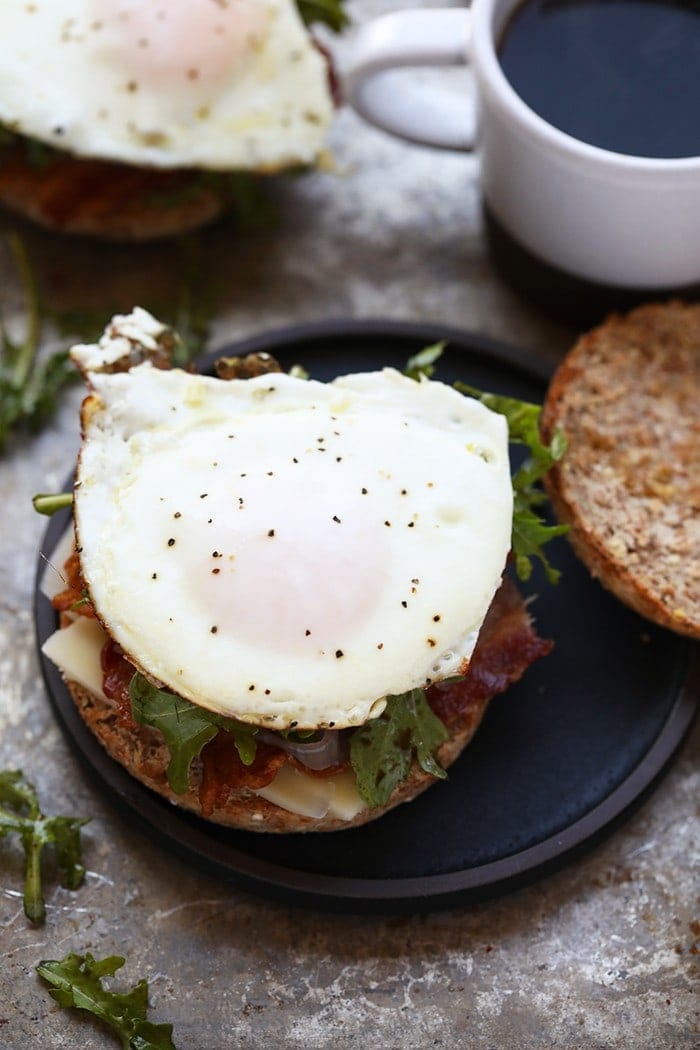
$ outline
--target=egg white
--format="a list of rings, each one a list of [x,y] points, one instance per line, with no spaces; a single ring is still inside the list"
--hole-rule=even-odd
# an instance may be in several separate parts
[[[120,374],[91,374],[94,391],[83,412],[84,437],[75,492],[75,517],[83,573],[96,609],[108,632],[147,675],[203,707],[271,728],[356,725],[381,712],[385,697],[452,675],[468,660],[503,570],[510,543],[512,500],[505,420],[439,382],[415,382],[393,370],[346,376],[327,384],[276,374],[231,381],[157,370],[146,364]]]
[[[10,0],[0,5],[0,121],[10,129],[78,155],[148,166],[267,171],[313,162],[321,150],[332,112],[325,61],[311,42],[293,0],[71,0],[37,0],[31,3]]]

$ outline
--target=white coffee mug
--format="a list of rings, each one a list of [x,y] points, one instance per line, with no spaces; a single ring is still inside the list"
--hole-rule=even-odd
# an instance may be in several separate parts
[[[574,277],[623,289],[661,289],[691,286],[700,281],[700,157],[661,159],[625,155],[590,145],[553,127],[528,107],[505,78],[495,50],[505,25],[520,0],[473,0],[471,8],[404,10],[381,17],[360,28],[343,72],[345,98],[369,122],[410,141],[451,149],[480,149],[483,196],[489,211],[515,241],[540,260]],[[447,90],[410,83],[405,67],[466,64],[472,68],[476,83],[476,104]]]

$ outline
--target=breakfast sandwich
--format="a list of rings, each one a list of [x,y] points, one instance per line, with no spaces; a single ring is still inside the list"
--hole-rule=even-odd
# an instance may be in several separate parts
[[[223,361],[214,377],[166,367],[176,336],[138,307],[130,316],[115,317],[98,344],[78,346],[71,352],[89,387],[81,412],[82,441],[72,499],[74,524],[64,551],[51,553],[46,586],[63,624],[44,644],[44,653],[60,667],[84,719],[111,755],[150,788],[219,823],[260,831],[336,830],[371,820],[435,783],[472,737],[488,704],[552,646],[537,636],[515,584],[502,578],[511,547],[513,500],[506,419],[477,400],[421,374],[417,379],[392,369],[342,376],[328,383],[281,372],[271,358]]]
[[[313,166],[322,156],[333,107],[328,61],[306,29],[305,19],[323,18],[338,29],[345,21],[339,0],[320,5],[298,0],[152,0],[40,0],[32,4],[13,0],[0,6],[0,202],[50,227],[76,233],[136,240],[180,232],[203,224],[233,204],[250,177]]]

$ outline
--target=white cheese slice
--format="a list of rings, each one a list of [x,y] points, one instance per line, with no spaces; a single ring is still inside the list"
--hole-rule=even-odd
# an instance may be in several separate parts
[[[107,636],[98,622],[84,616],[79,616],[68,626],[55,632],[47,639],[42,647],[43,653],[57,665],[67,679],[74,681],[97,696],[104,698],[102,687],[103,674],[100,660],[101,650]]]
[[[365,806],[359,795],[354,775],[350,770],[327,777],[315,777],[308,775],[289,765],[281,766],[273,782],[263,788],[256,790],[256,794],[288,811],[300,815],[319,819],[328,815],[342,819],[349,820],[356,816]]]
[[[358,792],[354,774],[350,769],[328,777],[310,776],[289,765],[284,765],[270,784],[254,793],[289,812],[318,819],[327,815],[350,821],[365,807]],[[80,615],[67,627],[56,631],[47,639],[42,648],[43,653],[58,666],[66,678],[74,681],[96,695],[103,698],[100,653],[107,636],[97,621]]]

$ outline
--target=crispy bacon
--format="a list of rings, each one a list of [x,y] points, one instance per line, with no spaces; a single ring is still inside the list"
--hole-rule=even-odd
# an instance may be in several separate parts
[[[87,589],[81,573],[79,554],[74,550],[66,561],[64,567],[66,585],[65,589],[54,596],[52,602],[53,608],[60,612],[71,611],[90,618],[97,618],[93,605],[87,597]]]
[[[206,744],[201,753],[202,773],[199,789],[199,800],[204,816],[210,816],[214,809],[225,804],[231,790],[242,788],[259,789],[271,783],[279,769],[287,760],[286,753],[265,743],[258,743],[255,757],[251,765],[246,766],[241,760],[231,734],[220,730],[212,740]]]
[[[117,703],[119,711],[119,724],[126,729],[137,729],[137,723],[133,720],[129,689],[129,684],[134,673],[134,667],[124,656],[120,646],[109,637],[102,648],[100,656],[103,677],[102,684],[105,695]]]
[[[488,699],[506,691],[509,686],[520,679],[529,666],[541,657],[547,655],[553,647],[553,642],[539,637],[534,629],[523,599],[516,585],[506,578],[497,592],[485,620],[465,678],[451,683],[439,683],[427,689],[427,698],[432,710],[449,728],[459,721],[461,715],[470,704]]]

